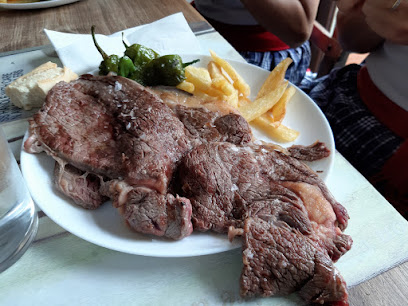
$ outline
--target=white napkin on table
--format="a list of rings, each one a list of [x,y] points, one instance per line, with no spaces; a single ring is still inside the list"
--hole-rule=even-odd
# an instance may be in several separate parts
[[[170,54],[181,54],[185,53],[200,54],[201,50],[200,44],[188,24],[182,13],[177,13],[148,24],[120,31],[108,36],[97,34],[96,39],[98,43],[101,47],[108,55],[115,54],[122,56],[125,50],[122,40],[122,31],[124,34],[124,39],[127,44],[138,43],[153,49],[161,55]],[[89,34],[73,34],[60,32],[44,29],[45,32],[57,53],[63,65],[68,67],[78,74],[87,73],[96,69],[102,60],[101,56],[94,45],[89,28]],[[95,23],[95,32],[98,33],[98,27]]]

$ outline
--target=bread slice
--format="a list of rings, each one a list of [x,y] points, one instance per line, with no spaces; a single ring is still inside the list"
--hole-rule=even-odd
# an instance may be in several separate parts
[[[49,90],[57,83],[61,81],[69,82],[78,78],[78,75],[68,68],[66,67],[61,68],[52,62],[48,62],[43,64],[26,74],[20,77],[11,83],[5,88],[5,92],[15,106],[26,110],[30,110],[34,107],[41,107]]]

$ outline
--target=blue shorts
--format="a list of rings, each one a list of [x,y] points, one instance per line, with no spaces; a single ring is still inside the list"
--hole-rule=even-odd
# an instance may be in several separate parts
[[[294,84],[298,86],[306,74],[306,70],[309,68],[311,57],[311,52],[310,45],[307,40],[304,44],[296,48],[279,51],[257,52],[249,51],[239,52],[246,60],[249,63],[270,71],[285,58],[289,57],[293,60],[293,64],[291,64],[286,73],[285,78]]]

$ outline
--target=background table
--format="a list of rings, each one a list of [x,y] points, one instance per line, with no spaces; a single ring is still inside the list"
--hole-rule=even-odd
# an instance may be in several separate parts
[[[199,14],[184,0],[174,0],[170,1],[158,0],[145,1],[141,0],[82,0],[82,1],[50,9],[43,9],[26,11],[10,10],[0,10],[0,32],[1,38],[0,51],[2,56],[18,53],[23,49],[25,53],[31,50],[48,50],[43,46],[50,43],[42,30],[46,28],[58,31],[77,33],[89,33],[91,25],[97,24],[99,33],[110,34],[124,29],[151,22],[177,12],[181,11],[197,35],[208,33],[201,38],[207,42],[211,41],[215,44],[228,45],[226,41],[211,29],[207,27],[205,19]],[[53,267],[58,272],[69,273],[64,267],[72,267],[77,270],[81,268],[87,270],[86,260],[95,266],[96,262],[88,256],[102,254],[119,258],[122,256],[89,244],[64,231],[45,216],[41,216],[42,221],[36,241],[26,255],[14,266],[0,276],[0,289],[6,286],[5,282],[14,281],[12,285],[17,288],[25,288],[18,280],[30,283],[33,273],[44,273],[44,277],[49,276]],[[408,305],[408,263],[404,263],[395,268],[388,271],[349,290],[351,305]],[[11,138],[12,145],[17,154],[26,125],[20,122],[10,122],[3,125]],[[340,155],[337,159],[334,171],[344,166],[351,171],[356,171]],[[62,257],[55,260],[56,267],[40,261],[50,255],[42,252],[49,252],[53,255]],[[82,246],[90,249],[89,253],[83,251],[79,254],[72,253]],[[68,246],[72,246],[73,250],[62,248],[58,250],[61,242],[66,242]],[[364,182],[368,192],[374,192],[369,182]],[[380,201],[386,201],[377,193],[374,198]],[[39,292],[35,292],[36,297],[47,297]],[[227,254],[222,257],[227,259],[235,253]],[[240,300],[229,299],[231,304]],[[211,256],[201,260],[211,260]],[[93,302],[90,298],[85,304]],[[195,259],[186,259],[187,263]],[[47,232],[42,231],[47,226]],[[33,262],[36,258],[37,263]]]
[[[134,1],[130,0],[82,0],[66,5],[47,9],[27,10],[4,10],[0,9],[0,35],[1,39],[0,52],[20,50],[25,48],[42,46],[49,43],[42,30],[45,28],[70,33],[80,33],[89,34],[92,25],[97,25],[98,34],[110,34],[125,29],[152,22],[163,17],[182,11],[187,21],[191,23],[204,21],[204,18],[192,7],[184,0],[167,1],[159,0],[147,0],[149,1],[138,0]]]

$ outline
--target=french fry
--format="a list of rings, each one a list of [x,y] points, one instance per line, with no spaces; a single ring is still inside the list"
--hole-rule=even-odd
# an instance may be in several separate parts
[[[212,85],[217,88],[221,90],[228,96],[235,94],[235,90],[233,86],[229,81],[223,74],[220,67],[213,61],[210,61],[208,65],[207,64],[207,68],[210,74],[212,81]]]
[[[182,82],[176,86],[178,89],[191,93],[193,93],[195,89],[195,87],[193,83],[186,81],[184,81]]]
[[[212,83],[210,75],[207,69],[200,67],[191,66],[187,66],[185,69],[185,73],[186,81],[190,82],[190,83],[194,84],[195,88],[195,90],[205,91],[209,89],[210,88]]]
[[[223,77],[221,79],[221,77],[219,78],[213,78],[212,81],[212,85],[217,88],[224,92],[227,96],[235,94],[236,89]]]
[[[286,71],[289,66],[293,61],[291,58],[286,58],[280,62],[270,73],[267,78],[264,82],[261,88],[257,94],[256,99],[257,99],[263,96],[275,88],[284,80]]]
[[[227,99],[226,96],[223,91],[220,90],[211,86],[206,89],[202,90],[198,90],[210,96],[219,98],[221,100],[225,100]]]
[[[216,53],[211,50],[210,51],[211,56],[213,60],[213,61],[226,71],[226,72],[232,80],[233,82],[233,86],[241,93],[245,96],[248,97],[250,94],[250,87],[244,80],[231,65],[225,60],[219,57]]]
[[[230,95],[226,96],[226,102],[231,106],[236,109],[238,109],[239,95],[238,90],[234,89],[233,88],[233,93]]]
[[[294,141],[300,133],[282,124],[286,111],[287,104],[297,90],[292,86],[287,87],[289,82],[285,80],[285,76],[287,69],[292,62],[289,58],[284,60],[280,63],[271,71],[261,87],[254,101],[249,98],[250,90],[249,86],[231,65],[226,61],[217,56],[214,52],[210,50],[212,59],[205,68],[190,66],[186,67],[186,80],[178,85],[177,87],[191,93],[205,101],[204,103],[221,101],[238,110],[244,118],[254,126],[260,129],[273,139],[282,143]]]
[[[253,102],[247,97],[245,97],[241,95],[241,96],[238,97],[238,109],[244,107],[244,106],[249,104]]]
[[[248,103],[242,106],[238,109],[243,117],[249,122],[262,115],[265,113],[275,105],[283,95],[288,84],[288,81],[284,81],[278,86],[263,96],[254,100],[252,103]]]
[[[272,126],[279,126],[283,120],[286,114],[286,107],[288,102],[292,97],[295,93],[295,88],[292,86],[288,86],[290,87],[287,87],[284,93],[277,103],[272,107],[272,109],[262,116],[267,116],[273,120]]]
[[[269,120],[264,120],[266,119],[262,116],[261,116],[252,121],[251,124],[257,128],[263,131],[270,137],[276,141],[283,143],[290,142],[294,141],[299,136],[299,132],[288,127],[282,124],[281,124],[277,127],[272,126]]]
[[[214,61],[210,61],[207,65],[207,68],[212,79],[219,78],[219,77],[223,77],[224,78],[224,76],[223,76],[220,68]]]

